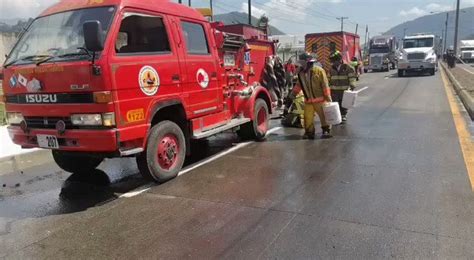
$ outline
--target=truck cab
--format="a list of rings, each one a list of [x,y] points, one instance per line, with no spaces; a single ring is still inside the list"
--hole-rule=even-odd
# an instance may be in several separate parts
[[[251,49],[245,36],[226,33],[224,25],[211,23],[197,10],[165,0],[142,1],[134,0],[117,0],[83,1],[63,0],[43,12],[20,37],[4,64],[4,97],[9,125],[8,130],[13,142],[25,148],[39,147],[52,150],[53,158],[62,169],[73,172],[86,172],[98,166],[104,158],[135,156],[142,175],[154,181],[163,182],[175,177],[183,165],[186,155],[190,154],[190,140],[209,137],[226,130],[235,129],[242,137],[263,140],[268,129],[269,115],[272,111],[272,101],[268,91],[260,85],[260,73],[263,69],[265,59],[274,55],[274,43],[263,39],[252,39],[255,49]],[[252,63],[247,56],[258,57]]]
[[[464,62],[469,63],[474,61],[474,40],[463,40],[461,41],[460,42],[460,57]]]
[[[388,71],[392,69],[395,69],[397,61],[396,52],[397,46],[396,38],[393,36],[377,36],[371,39],[369,45],[369,64],[367,69],[373,71]]]
[[[406,36],[403,40],[403,47],[401,51],[400,58],[398,65],[398,74],[400,77],[405,76],[407,72],[411,72],[412,71],[422,73],[428,72],[430,75],[434,75],[437,69],[438,56],[439,52],[439,37],[434,35],[426,34],[418,34],[413,36]]]

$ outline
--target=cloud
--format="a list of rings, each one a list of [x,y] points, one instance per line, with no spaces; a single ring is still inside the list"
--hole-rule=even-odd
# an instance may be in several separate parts
[[[45,9],[58,1],[59,0],[0,0],[0,18],[6,19],[15,18],[27,18],[36,16]]]
[[[422,8],[416,6],[411,8],[411,9],[399,11],[401,16],[410,17],[417,17],[427,15],[434,12],[443,12],[452,10],[452,7],[448,5],[443,5],[436,3],[431,3]],[[471,1],[474,3],[474,0]]]
[[[408,10],[402,10],[400,13],[401,16],[420,16],[427,15],[428,13],[428,12],[417,7],[414,7]]]
[[[426,6],[426,9],[431,12],[441,12],[450,11],[452,8],[448,5],[442,5],[435,3],[431,3]]]
[[[265,14],[266,16],[267,12],[262,9],[259,8],[252,5],[252,16],[256,17],[260,17]],[[248,13],[248,3],[243,3],[241,7],[241,12]]]

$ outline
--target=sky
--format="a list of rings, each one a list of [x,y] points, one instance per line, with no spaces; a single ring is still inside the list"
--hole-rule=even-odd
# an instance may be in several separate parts
[[[454,9],[456,0],[252,0],[252,12],[254,16],[267,15],[270,19],[270,23],[276,26],[286,33],[296,35],[314,32],[333,31],[340,30],[341,23],[335,17],[349,17],[344,23],[344,30],[354,32],[358,23],[360,32],[364,31],[367,24],[372,35],[381,34],[396,25],[433,12],[440,12]],[[53,4],[58,0],[0,0],[0,19],[24,18],[33,17],[37,15],[48,6]],[[214,0],[214,13],[227,13],[233,11],[248,12],[248,0]],[[192,5],[196,7],[208,7],[210,0],[192,0]],[[469,7],[474,6],[474,0],[461,0],[461,7]],[[182,1],[188,4],[188,0]]]

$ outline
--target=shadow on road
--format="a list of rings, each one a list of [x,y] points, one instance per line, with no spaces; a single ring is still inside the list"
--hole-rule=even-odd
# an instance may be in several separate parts
[[[0,194],[0,217],[13,218],[20,218],[41,217],[55,215],[68,214],[81,211],[113,201],[123,194],[138,188],[149,183],[139,174],[134,157],[133,158],[111,159],[105,161],[96,169],[90,172],[83,172],[69,173],[59,170],[55,164],[51,161],[43,165],[2,176]],[[240,141],[235,133],[223,133],[205,140],[196,140],[191,143],[192,155],[186,158],[184,167],[195,164],[229,148]]]

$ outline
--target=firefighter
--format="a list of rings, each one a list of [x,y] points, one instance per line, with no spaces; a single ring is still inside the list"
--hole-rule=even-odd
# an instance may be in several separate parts
[[[330,84],[332,100],[339,103],[342,120],[343,123],[347,121],[347,114],[348,110],[342,107],[342,102],[344,91],[349,90],[347,89],[353,90],[355,89],[356,75],[355,70],[349,65],[344,63],[340,52],[336,50],[330,57],[332,64],[329,75],[329,84]]]
[[[290,58],[285,65],[286,79],[286,85],[285,87],[286,91],[290,91],[292,89],[293,85],[293,78],[296,72],[296,67],[294,63],[293,65],[293,59]]]
[[[315,139],[315,131],[314,120],[315,112],[319,117],[321,122],[322,132],[321,138],[331,138],[331,127],[326,122],[323,110],[323,105],[327,102],[331,102],[331,91],[329,87],[328,80],[325,71],[320,67],[315,65],[316,59],[310,54],[304,53],[299,56],[300,69],[297,74],[298,79],[297,83],[292,92],[295,96],[302,90],[305,99],[304,114],[304,123],[305,133],[303,137],[305,139]]]

